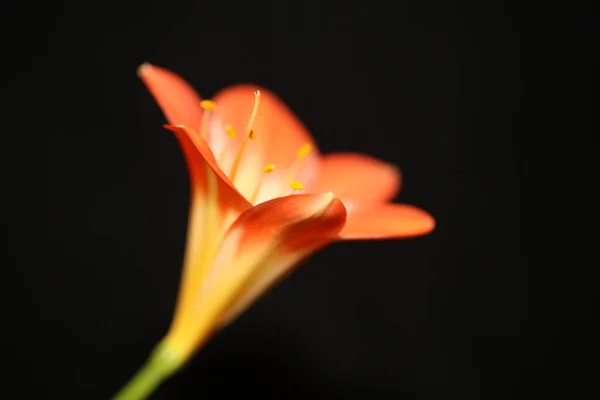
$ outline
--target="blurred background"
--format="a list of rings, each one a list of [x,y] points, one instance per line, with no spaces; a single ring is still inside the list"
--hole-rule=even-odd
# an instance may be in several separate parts
[[[396,201],[418,205],[437,217],[437,229],[429,236],[410,240],[337,243],[318,253],[206,346],[186,369],[161,386],[151,399],[219,399],[242,395],[278,399],[500,399],[540,397],[563,390],[562,383],[538,377],[547,363],[552,340],[540,338],[537,323],[543,314],[544,291],[528,266],[522,239],[522,192],[519,184],[526,166],[521,152],[530,132],[524,121],[550,104],[524,79],[532,58],[555,49],[550,34],[525,53],[522,33],[530,21],[507,4],[403,0],[391,3],[312,2],[136,1],[10,3],[13,27],[4,59],[17,69],[4,77],[19,111],[7,118],[19,121],[14,150],[26,212],[16,214],[26,246],[16,261],[3,266],[10,307],[7,317],[10,375],[3,382],[4,399],[108,399],[130,378],[168,327],[176,298],[186,230],[189,191],[187,169],[175,138],[162,127],[165,118],[135,72],[140,64],[147,61],[179,73],[206,98],[232,83],[251,82],[275,91],[314,134],[322,152],[357,151],[397,164],[404,171],[404,189]],[[552,63],[535,71],[544,80],[558,79]],[[538,17],[539,29],[554,11],[549,5]]]

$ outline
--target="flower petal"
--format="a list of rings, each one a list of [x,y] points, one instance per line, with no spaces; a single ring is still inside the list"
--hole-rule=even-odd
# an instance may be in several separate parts
[[[247,307],[276,280],[291,270],[295,263],[335,239],[345,223],[346,212],[342,203],[331,193],[323,194],[299,195],[288,196],[265,202],[244,212],[232,226],[222,241],[210,269],[196,297],[196,313],[188,315],[187,326],[178,333],[174,332],[169,345],[175,351],[185,356],[192,352],[217,328],[230,321]]]
[[[208,141],[217,156],[224,152],[224,169],[227,173],[232,167],[243,136],[247,134],[246,129],[253,108],[255,91],[260,89],[260,104],[254,125],[255,139],[249,141],[239,168],[239,173],[235,180],[236,187],[248,198],[252,197],[259,180],[263,179],[258,203],[276,196],[289,194],[291,190],[287,185],[286,179],[301,181],[307,187],[316,176],[318,169],[318,150],[310,134],[298,119],[276,95],[265,89],[250,85],[236,85],[221,91],[213,98],[217,105],[216,116],[212,121]],[[289,168],[295,163],[298,150],[307,143],[313,149],[303,160],[295,176],[289,178]],[[238,134],[238,139],[232,142],[223,130],[224,125],[232,125]],[[276,170],[262,177],[264,166],[272,163],[276,165]]]
[[[193,296],[210,265],[211,258],[214,254],[220,238],[237,217],[251,206],[245,199],[232,185],[216,165],[213,155],[204,139],[198,137],[193,130],[184,126],[171,126],[164,126],[174,133],[179,142],[186,159],[190,176],[191,186],[190,190],[192,199],[190,207],[186,250],[177,308],[173,326],[185,324],[184,318],[193,306]]]
[[[321,160],[319,175],[315,183],[310,187],[310,191],[318,192],[331,191],[344,201],[349,199],[352,203],[363,204],[378,202],[384,202],[391,199],[398,194],[401,184],[401,174],[398,168],[375,158],[356,153],[334,153],[323,156]]]
[[[336,239],[346,220],[346,211],[342,203],[331,193],[290,196],[269,201],[256,206],[255,209],[264,208],[267,212],[260,214],[256,214],[248,212],[242,215],[236,224],[251,227],[256,224],[263,227],[262,232],[258,231],[253,238],[255,245],[261,244],[260,238],[272,238],[274,233],[285,232],[282,242],[278,250],[265,260],[256,273],[244,286],[238,295],[236,301],[231,304],[222,317],[221,324],[226,325],[246,309],[263,293],[271,286],[290,272],[293,267],[319,249]],[[295,214],[296,223],[290,223],[290,217]],[[300,216],[298,209],[303,209],[304,216]]]
[[[435,226],[435,221],[433,217],[425,211],[413,206],[402,204],[385,204],[383,205],[364,207],[360,207],[348,211],[348,216],[346,225],[340,234],[340,240],[374,239],[399,238],[413,237],[424,235],[432,231]]]
[[[145,63],[138,68],[138,74],[154,97],[169,123],[175,125],[181,124],[191,127],[195,129],[199,129],[203,111],[200,106],[201,98],[195,90],[186,82],[180,77],[174,73],[160,67]]]
[[[238,198],[236,201],[243,201],[245,205],[249,204],[228,178],[218,165],[213,153],[205,139],[201,138],[192,128],[184,125],[171,125],[165,124],[164,127],[174,133],[178,139],[186,157],[187,162],[190,175],[193,183],[198,179],[203,180],[205,175],[203,172],[205,167],[204,164],[210,167],[219,177],[226,184],[236,193]],[[198,156],[202,157],[199,160]],[[226,191],[227,195],[230,192]]]

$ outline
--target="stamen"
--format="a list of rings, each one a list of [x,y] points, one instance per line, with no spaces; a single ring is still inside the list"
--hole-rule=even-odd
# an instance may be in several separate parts
[[[309,143],[305,143],[297,152],[297,157],[296,155],[297,160],[301,160],[305,158],[312,150],[312,145]]]
[[[303,184],[299,182],[295,181],[291,181],[290,183],[289,181],[289,187],[293,189],[292,194],[293,194],[297,191],[303,190],[304,188]]]
[[[228,140],[223,147],[219,157],[218,163],[222,168],[225,158],[225,156],[230,145],[230,141]],[[237,137],[237,133],[234,128],[230,125],[225,125],[224,129],[226,133],[231,140],[235,140]]]
[[[261,177],[261,179],[254,192],[250,200],[250,203],[253,204],[255,203],[262,185],[265,177]],[[269,164],[264,167],[263,171],[265,174],[268,173],[272,172],[275,168],[275,164]]]
[[[214,111],[216,108],[216,104],[214,101],[210,100],[206,99],[208,100],[202,100],[200,106],[201,104],[201,108],[208,111]]]
[[[312,145],[310,143],[306,143],[299,148],[296,154],[296,159],[289,169],[289,171],[285,181],[293,181],[299,173],[303,163],[303,161],[313,149]],[[279,196],[283,195],[285,188],[282,186]]]
[[[235,140],[237,137],[237,133],[231,125],[226,125],[225,127],[225,131],[229,137],[233,140]]]
[[[258,90],[254,92],[255,99],[253,108],[247,127],[247,131],[249,135],[252,133],[252,130],[254,126],[255,120],[257,115],[260,102],[260,91]]]
[[[263,171],[266,173],[272,172],[275,168],[276,167],[275,164],[270,164],[266,165]]]
[[[201,125],[200,130],[200,136],[205,139],[207,138],[208,134],[208,124],[211,112],[216,109],[216,103],[211,100],[204,100],[199,104],[204,111],[202,117]]]
[[[260,91],[254,91],[254,97],[255,97],[253,109],[247,126],[247,135],[245,135],[242,144],[241,144],[233,164],[231,173],[230,174],[230,178],[231,182],[235,185],[235,179],[238,172],[240,163],[246,146],[249,139],[253,139],[257,136],[253,128],[258,111],[258,109],[260,102]]]

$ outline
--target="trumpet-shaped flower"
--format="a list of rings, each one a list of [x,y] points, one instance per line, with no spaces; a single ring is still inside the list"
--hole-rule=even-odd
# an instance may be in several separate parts
[[[166,127],[176,136],[186,159],[191,180],[191,200],[186,251],[177,305],[170,329],[143,368],[115,398],[120,400],[144,398],[163,380],[180,368],[213,334],[233,320],[271,286],[288,273],[303,259],[334,240],[400,238],[425,235],[434,228],[434,220],[429,214],[413,206],[388,203],[400,190],[401,177],[399,170],[393,166],[365,155],[350,153],[321,155],[307,130],[275,95],[266,90],[247,85],[234,86],[221,91],[211,100],[202,98],[179,76],[160,67],[144,64],[138,70],[139,75],[157,101],[169,123]]]

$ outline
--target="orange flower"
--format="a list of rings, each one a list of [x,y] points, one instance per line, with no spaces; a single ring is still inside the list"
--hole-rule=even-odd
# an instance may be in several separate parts
[[[344,153],[321,156],[308,131],[276,96],[266,90],[246,85],[239,85],[223,90],[212,100],[204,100],[180,77],[160,67],[144,64],[138,70],[139,75],[154,96],[170,124],[165,126],[175,134],[185,155],[191,179],[191,202],[186,253],[179,296],[171,328],[155,352],[149,363],[117,397],[121,400],[143,398],[163,379],[181,366],[213,333],[233,320],[270,286],[310,254],[334,240],[408,237],[426,234],[434,228],[434,220],[429,214],[413,206],[387,203],[400,189],[400,172],[395,167],[365,155]]]

